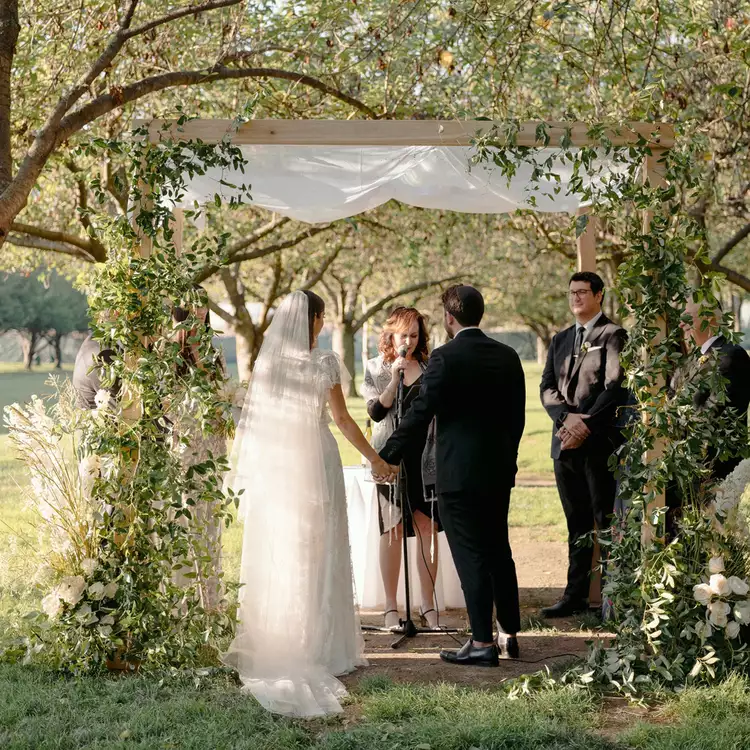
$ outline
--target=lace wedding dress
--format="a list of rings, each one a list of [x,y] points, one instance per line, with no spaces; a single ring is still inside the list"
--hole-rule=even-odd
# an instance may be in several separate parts
[[[250,692],[268,711],[292,717],[313,717],[342,711],[339,701],[347,692],[337,677],[365,664],[359,621],[354,599],[343,472],[337,444],[330,430],[327,403],[329,391],[341,380],[341,369],[335,353],[310,349],[306,294],[299,292],[290,295],[277,311],[258,358],[233,447],[229,485],[242,493],[239,512],[244,524],[238,632],[223,661],[237,669],[245,691]]]

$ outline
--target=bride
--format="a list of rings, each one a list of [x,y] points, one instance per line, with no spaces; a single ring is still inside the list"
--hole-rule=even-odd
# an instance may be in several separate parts
[[[288,296],[277,310],[260,351],[234,442],[229,483],[240,495],[240,516],[244,521],[238,632],[223,660],[238,671],[243,685],[268,711],[293,717],[313,717],[342,711],[339,700],[347,691],[336,678],[366,664],[353,590],[343,472],[337,444],[330,430],[327,404],[340,431],[373,465],[374,472],[386,477],[391,471],[369,444],[348,412],[341,386],[341,367],[335,353],[316,349],[317,338],[324,324],[325,302],[313,292],[297,291]]]

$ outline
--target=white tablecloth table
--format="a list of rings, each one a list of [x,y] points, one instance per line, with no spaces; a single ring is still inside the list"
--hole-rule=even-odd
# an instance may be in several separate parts
[[[379,564],[379,544],[380,536],[378,520],[376,485],[369,478],[365,468],[357,466],[344,467],[351,552],[357,599],[362,609],[384,609],[385,598]],[[446,607],[463,608],[466,604],[444,532],[437,537],[439,560],[436,585],[437,600],[441,610]],[[409,540],[409,564],[412,608],[417,611],[421,601],[416,565],[418,551],[415,537]],[[404,608],[404,569],[402,565],[398,591],[398,602],[400,607]],[[403,544],[394,538],[393,544]]]

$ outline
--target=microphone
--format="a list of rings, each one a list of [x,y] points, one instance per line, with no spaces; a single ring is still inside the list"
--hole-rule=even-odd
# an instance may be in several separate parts
[[[405,358],[408,352],[408,347],[404,343],[397,351],[398,356],[401,358]],[[403,383],[404,377],[404,371],[405,370],[401,369],[399,375],[400,379],[400,383]]]

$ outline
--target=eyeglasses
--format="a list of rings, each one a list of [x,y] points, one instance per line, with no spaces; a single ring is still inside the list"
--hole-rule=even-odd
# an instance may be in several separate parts
[[[582,290],[573,290],[569,291],[568,296],[572,300],[574,298],[579,299],[590,293],[592,293],[591,290],[586,289]]]

